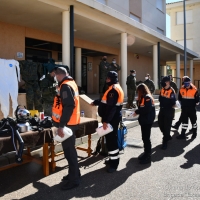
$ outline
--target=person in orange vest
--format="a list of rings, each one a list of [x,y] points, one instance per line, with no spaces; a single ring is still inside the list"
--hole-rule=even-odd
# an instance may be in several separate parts
[[[118,82],[118,75],[115,71],[111,71],[107,73],[106,84],[108,85],[108,89],[105,92],[101,100],[96,100],[91,104],[94,105],[99,105],[98,110],[99,115],[102,119],[103,127],[104,130],[106,130],[109,122],[113,128],[113,131],[105,135],[106,141],[106,146],[108,150],[109,159],[105,164],[109,164],[109,168],[107,170],[108,173],[112,173],[115,172],[118,167],[119,163],[119,155],[118,140],[118,136],[117,138],[119,124],[122,119],[122,117],[121,112],[124,99],[124,93],[121,87]]]
[[[67,139],[62,142],[62,145],[65,157],[67,159],[69,166],[68,175],[63,177],[62,181],[69,181],[60,188],[63,190],[68,190],[73,188],[79,186],[80,182],[80,172],[77,159],[77,153],[75,147],[75,132],[78,128],[78,124],[80,123],[80,112],[79,97],[78,88],[75,82],[72,77],[70,77],[67,71],[64,67],[58,67],[55,71],[55,75],[58,82],[59,89],[59,93],[55,96],[53,105],[52,110],[52,118],[54,126],[58,128],[58,134],[60,137],[64,137],[63,129],[65,126],[71,129],[73,133],[73,135]]]
[[[197,135],[197,125],[196,121],[197,121],[196,109],[196,105],[200,104],[199,103],[199,95],[197,89],[191,85],[191,80],[189,77],[184,79],[183,85],[180,90],[179,92],[178,99],[181,103],[181,107],[182,111],[181,115],[182,125],[182,130],[180,135],[176,137],[178,138],[176,139],[186,139],[186,138],[185,134],[188,127],[188,118],[190,119],[192,126],[192,133],[193,131],[192,139],[195,139]]]
[[[158,116],[158,124],[160,129],[163,134],[163,138],[162,149],[164,150],[168,149],[167,148],[168,141],[172,139],[170,133],[172,122],[174,116],[175,110],[174,108],[176,103],[176,98],[174,89],[170,86],[170,77],[166,76],[162,78],[161,83],[162,88],[160,92],[159,98],[160,106],[160,110]]]
[[[138,159],[140,160],[140,164],[146,164],[151,163],[151,142],[150,138],[151,132],[151,128],[155,118],[155,111],[154,100],[147,86],[143,83],[141,84],[139,84],[136,91],[138,93],[138,97],[137,104],[138,108],[139,109],[135,110],[134,116],[139,115],[139,116],[138,120],[141,127],[142,137],[142,138],[144,145],[144,153],[139,156]]]

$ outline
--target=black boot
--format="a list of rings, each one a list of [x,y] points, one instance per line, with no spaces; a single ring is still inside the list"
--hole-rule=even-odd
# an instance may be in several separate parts
[[[144,152],[144,154],[143,152],[140,156],[139,154],[138,160],[141,160],[139,161],[146,159],[146,157],[149,157],[147,156],[152,154],[148,154]]]
[[[146,164],[151,163],[151,154],[146,154],[146,155],[142,160],[141,159],[139,163],[142,164]]]

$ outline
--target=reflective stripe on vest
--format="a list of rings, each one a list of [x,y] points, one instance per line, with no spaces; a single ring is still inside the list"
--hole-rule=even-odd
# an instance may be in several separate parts
[[[101,102],[107,104],[107,94],[108,94],[110,90],[115,89],[117,91],[118,95],[118,99],[116,105],[116,106],[120,106],[123,105],[124,97],[124,93],[120,85],[119,84],[115,84],[111,86],[110,86],[106,92],[104,94],[102,98]]]
[[[74,96],[75,106],[73,110],[73,112],[67,125],[76,125],[80,123],[80,110],[79,97],[78,88],[74,80],[66,80],[60,85],[59,90],[60,90],[63,84],[66,84],[72,88],[74,92]],[[60,121],[60,119],[62,115],[62,111],[63,109],[61,101],[60,96],[56,96],[54,99],[54,102],[52,110],[52,117],[53,121],[57,122],[58,124]]]
[[[195,99],[195,95],[197,90],[193,87],[189,89],[183,88],[180,89],[180,93],[183,99]]]

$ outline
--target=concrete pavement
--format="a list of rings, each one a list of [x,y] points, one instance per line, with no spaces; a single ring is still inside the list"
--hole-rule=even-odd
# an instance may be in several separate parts
[[[143,151],[141,137],[140,126],[135,127],[128,130],[128,146],[120,156],[120,163],[117,173],[109,174],[105,172],[104,157],[100,156],[87,158],[84,152],[78,150],[80,168],[82,176],[81,179],[81,184],[79,187],[69,191],[62,191],[59,189],[62,183],[60,181],[63,176],[67,174],[67,162],[62,155],[57,158],[57,167],[56,172],[46,177],[43,176],[41,166],[34,163],[26,164],[15,168],[0,172],[0,199],[4,200],[13,199],[35,200],[57,199],[61,200],[72,199],[97,199],[122,200],[126,199],[137,200],[153,199],[151,200],[174,199],[200,199],[200,176],[199,172],[200,168],[200,129],[198,126],[198,135],[195,140],[191,140],[191,134],[186,141],[176,139],[178,132],[172,129],[171,133],[173,140],[169,142],[168,149],[164,151],[160,149],[162,140],[162,136],[158,127],[157,123],[154,123],[152,130],[152,163],[148,165],[139,165],[137,158]],[[200,119],[200,112],[197,111],[198,119]],[[176,113],[176,119],[178,119],[180,113]],[[93,141],[92,144],[94,147],[97,141]]]

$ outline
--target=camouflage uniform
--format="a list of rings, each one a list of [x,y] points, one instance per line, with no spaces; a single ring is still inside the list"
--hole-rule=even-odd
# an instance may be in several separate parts
[[[127,78],[126,85],[127,85],[128,99],[128,107],[134,107],[133,104],[134,98],[135,100],[136,85],[136,80],[135,76],[131,75],[130,74]]]
[[[177,86],[175,82],[171,81],[170,84],[170,85],[175,91],[177,95],[178,90]]]
[[[121,67],[117,64],[111,63],[109,70],[110,71],[114,71],[118,73],[118,71],[122,70],[121,69]]]
[[[39,69],[39,73],[41,78],[43,74],[46,77],[40,81],[40,87],[42,95],[42,101],[44,110],[44,114],[47,116],[52,116],[52,107],[55,95],[56,95],[56,89],[54,85],[55,82],[53,77],[50,76],[50,74],[44,74],[45,73],[46,73],[44,65],[46,64],[40,64]]]
[[[148,79],[144,81],[144,84],[147,86],[151,93],[154,93],[155,90],[155,86],[153,81],[149,79]]]
[[[105,83],[106,81],[107,74],[110,70],[109,71],[110,65],[107,61],[101,61],[99,65],[99,92],[101,96],[102,96],[104,92],[105,92],[107,87]]]
[[[43,111],[41,94],[39,85],[38,80],[38,63],[26,61],[24,59],[23,61],[19,61],[20,70],[22,78],[25,82],[26,95],[27,107],[28,110],[32,110],[35,109],[41,112]]]

